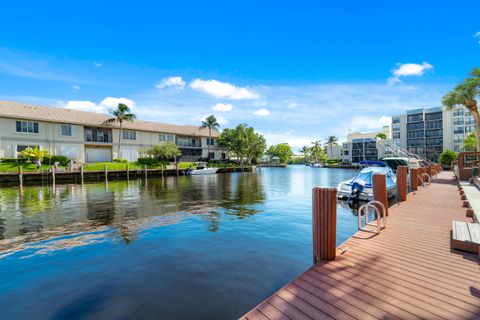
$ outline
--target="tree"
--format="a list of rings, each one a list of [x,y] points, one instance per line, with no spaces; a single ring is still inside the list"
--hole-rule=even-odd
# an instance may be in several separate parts
[[[37,147],[34,148],[28,147],[18,153],[22,158],[26,158],[26,159],[35,161],[40,160],[40,161],[45,157],[49,155],[49,154],[47,150],[42,150]]]
[[[387,138],[386,134],[382,133],[379,133],[374,137],[379,138],[382,140],[386,140]]]
[[[451,163],[458,158],[458,154],[455,152],[451,150],[446,150],[440,155],[439,159],[440,163],[447,166],[451,166]]]
[[[330,149],[330,153],[332,156],[333,159],[333,145],[337,145],[338,139],[336,136],[329,136],[327,139],[327,143],[325,144],[329,145]]]
[[[445,108],[450,110],[458,106],[463,106],[469,110],[475,121],[476,150],[476,151],[480,151],[480,115],[477,104],[477,99],[480,94],[480,69],[475,67],[474,67],[470,73],[470,77],[466,78],[463,82],[459,84],[451,91],[444,95],[442,102]]]
[[[126,121],[132,122],[136,119],[136,115],[132,113],[131,112],[130,108],[125,104],[121,103],[119,103],[117,107],[117,109],[111,110],[109,110],[109,114],[114,118],[107,119],[104,123],[112,123],[116,122],[119,123],[119,132],[118,153],[117,158],[121,158],[120,152],[121,150],[121,142],[122,136],[123,122]]]
[[[465,139],[463,145],[464,145],[463,148],[465,151],[475,151],[476,147],[476,138],[474,133],[470,133]]]
[[[288,162],[293,155],[294,155],[290,147],[287,143],[282,143],[274,146],[270,146],[270,147],[266,152],[266,153],[269,157],[271,162],[274,157],[278,158],[279,162],[282,163],[288,163]]]
[[[312,157],[314,158],[314,162],[317,163],[318,163],[319,154],[322,153],[321,146],[321,140],[316,140],[310,143],[313,145],[310,149]]]
[[[208,116],[203,122],[202,120],[202,128],[208,128],[209,132],[209,140],[211,140],[211,133],[212,129],[218,130],[218,129],[220,125],[217,121],[216,117],[214,115],[210,115],[212,116]],[[207,158],[210,158],[210,141],[208,141],[207,144],[208,155]]]
[[[154,146],[146,151],[148,155],[157,159],[160,161],[167,161],[177,157],[181,156],[181,152],[177,146],[174,143],[170,142],[164,142],[166,143],[159,144]]]
[[[256,133],[254,129],[246,124],[241,124],[233,129],[224,129],[217,140],[217,144],[221,147],[227,150],[242,163],[252,164],[252,160],[257,160],[264,154],[266,147],[266,140],[261,134]]]
[[[310,152],[310,148],[307,146],[303,146],[301,150],[300,148],[300,152],[302,152],[304,156],[304,163],[308,162],[307,161],[308,153]]]

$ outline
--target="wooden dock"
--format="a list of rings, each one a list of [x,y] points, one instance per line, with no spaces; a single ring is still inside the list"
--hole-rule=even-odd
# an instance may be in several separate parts
[[[378,235],[365,232],[358,232],[338,248],[336,260],[317,263],[304,273],[281,289],[245,315],[241,319],[446,319],[480,319],[480,267],[477,255],[453,250],[450,245],[450,236],[452,220],[472,221],[466,217],[452,172],[441,172],[429,187],[420,187],[417,192],[408,194],[407,201],[390,207],[386,228]]]

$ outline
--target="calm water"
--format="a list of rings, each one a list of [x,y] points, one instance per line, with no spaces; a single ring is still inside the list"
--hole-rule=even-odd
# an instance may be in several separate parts
[[[312,262],[311,218],[311,188],[316,185],[333,186],[352,175],[355,171],[291,166],[286,169],[266,167],[255,173],[241,173],[158,179],[140,180],[81,185],[58,185],[54,187],[33,187],[0,189],[0,319],[236,319],[310,266]],[[338,243],[342,242],[356,231],[356,220],[349,209],[338,205]]]

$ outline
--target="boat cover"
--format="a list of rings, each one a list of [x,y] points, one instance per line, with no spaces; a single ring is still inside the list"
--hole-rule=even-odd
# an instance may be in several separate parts
[[[365,181],[365,187],[372,187],[372,180],[374,174],[382,174],[386,175],[386,185],[387,189],[390,188],[395,187],[395,182],[393,179],[394,175],[392,171],[389,167],[366,167],[356,174],[353,178],[348,181],[348,186],[355,182],[361,180]]]

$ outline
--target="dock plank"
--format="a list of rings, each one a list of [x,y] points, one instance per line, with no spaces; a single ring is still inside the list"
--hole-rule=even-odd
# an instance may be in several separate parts
[[[478,255],[451,249],[452,220],[471,222],[472,218],[467,218],[451,172],[441,172],[429,187],[420,187],[418,191],[408,194],[407,201],[393,206],[389,210],[386,228],[378,235],[372,237],[364,232],[358,232],[338,248],[345,252],[333,261],[323,261],[316,264],[277,292],[271,297],[241,318],[248,319],[265,319],[260,317],[254,318],[259,312],[268,319],[330,319],[480,319],[480,268]],[[266,308],[265,303],[278,307],[273,310]]]

